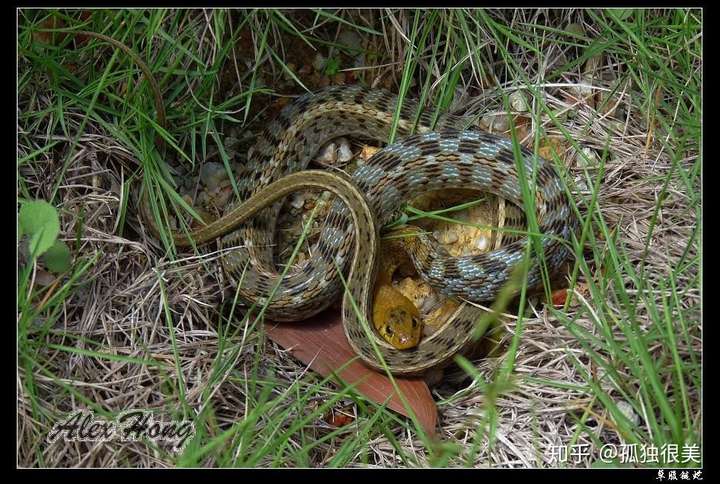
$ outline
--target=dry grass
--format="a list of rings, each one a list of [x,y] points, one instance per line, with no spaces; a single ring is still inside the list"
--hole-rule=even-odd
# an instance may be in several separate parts
[[[263,438],[288,430],[297,418],[337,393],[333,385],[314,386],[319,380],[253,328],[229,325],[225,321],[232,298],[217,263],[218,252],[172,260],[145,228],[135,211],[140,165],[135,152],[104,127],[71,106],[63,111],[64,133],[56,125],[57,96],[45,90],[49,82],[40,67],[21,59],[20,70],[35,75],[20,94],[20,111],[52,114],[20,120],[19,159],[55,141],[60,142],[18,169],[31,197],[49,200],[59,179],[55,202],[61,217],[61,237],[78,257],[96,257],[96,261],[62,303],[62,312],[48,331],[35,333],[45,344],[36,345],[32,392],[28,392],[26,366],[18,366],[18,464],[23,467],[167,467],[179,464],[171,454],[142,442],[84,442],[59,440],[49,444],[44,440],[54,421],[94,401],[95,409],[113,413],[135,408],[153,409],[168,417],[201,416],[207,440],[249,418],[267,379],[273,407],[252,423]],[[628,264],[642,272],[643,289],[625,278],[627,294],[636,295],[636,318],[642,331],[651,331],[656,321],[646,303],[676,298],[691,331],[690,343],[678,337],[677,349],[683,362],[702,351],[698,264],[677,273],[674,292],[666,280],[682,260],[697,258],[698,187],[690,192],[679,172],[692,173],[699,153],[692,147],[674,161],[667,147],[676,141],[649,118],[646,98],[631,88],[614,90],[627,60],[608,52],[590,72],[584,62],[538,88],[550,113],[571,112],[559,122],[565,133],[547,116],[532,117],[520,141],[531,146],[540,123],[544,139],[560,139],[558,158],[567,168],[567,182],[584,217],[600,174],[594,216],[612,230],[613,241],[597,236],[585,253],[596,284],[613,284],[603,278],[610,246],[621,249]],[[367,450],[347,457],[347,466],[394,467],[438,465],[489,467],[554,467],[549,450],[553,445],[588,444],[591,454],[567,467],[589,467],[597,458],[598,443],[623,443],[613,416],[590,391],[585,373],[599,377],[606,371],[595,363],[572,328],[578,327],[599,338],[607,338],[592,317],[600,303],[604,314],[622,315],[626,310],[612,299],[599,302],[583,290],[583,273],[564,320],[556,317],[537,299],[530,300],[531,311],[518,328],[516,315],[506,315],[498,332],[501,343],[497,354],[472,360],[483,381],[476,381],[460,369],[449,370],[434,392],[438,402],[440,436],[448,447],[449,462],[442,461],[445,451],[427,447],[398,417],[381,416],[381,430],[361,437]],[[394,89],[401,81],[413,19],[411,11],[387,12],[363,11],[344,16],[362,25],[376,25],[383,35],[368,38],[385,49],[385,56],[362,74]],[[304,460],[275,463],[271,453],[253,465],[327,466],[343,442],[354,437],[373,414],[355,398],[343,398],[358,420],[333,436],[310,447]],[[503,112],[501,91],[491,88],[476,64],[456,87],[455,104],[476,113]],[[541,65],[534,51],[513,45],[514,59],[534,84],[572,55],[572,49],[550,41],[543,45]],[[249,38],[237,44],[219,77],[239,92],[250,85],[244,71],[266,25],[254,16]],[[222,44],[213,12],[189,15],[183,28],[197,31],[196,55],[212,66]],[[509,29],[537,23],[563,29],[569,22],[581,22],[589,38],[603,33],[585,12],[571,11],[549,21],[541,12],[504,12]],[[489,393],[483,382],[491,382],[508,357],[507,346],[517,331],[521,335],[514,362],[512,391]],[[320,417],[288,436],[285,454],[336,431]],[[294,52],[304,49],[303,42],[280,31],[272,22],[267,42],[280,57],[300,67]],[[198,459],[202,466],[232,465],[234,456],[244,456],[243,444],[255,449],[259,443],[232,441],[239,447],[210,452]],[[270,87],[294,85],[266,52],[261,59],[266,67],[258,73]],[[579,94],[589,84],[598,96],[615,91],[609,102],[618,108],[607,114]],[[262,111],[265,97],[258,95],[243,116],[256,121],[243,131],[255,132],[269,113]],[[418,53],[419,65],[435,84],[443,76],[427,54]],[[345,32],[344,24],[326,17],[310,33]],[[700,390],[689,379],[687,391],[693,415],[699,414]],[[88,351],[153,361],[152,366],[108,359]],[[300,408],[292,400],[301,392],[311,392],[308,408]],[[624,398],[605,379],[600,383],[617,403]],[[636,378],[621,363],[615,367],[623,380]],[[509,79],[499,82],[507,94],[521,84]],[[616,341],[623,346],[627,337],[619,327],[612,328]],[[650,337],[649,352],[656,354],[664,342]],[[193,102],[189,95],[179,95],[170,107]],[[194,77],[183,90],[195,91],[203,81]],[[500,66],[485,66],[498,79],[505,79]],[[586,147],[595,152],[589,161],[577,153]],[[493,35],[485,35],[487,49],[497,48]],[[493,424],[492,439],[477,429]],[[599,349],[609,362],[618,363],[612,353]],[[646,416],[640,415],[640,426],[649,429]],[[303,80],[312,89],[314,72]],[[75,135],[79,135],[74,150],[68,151]]]

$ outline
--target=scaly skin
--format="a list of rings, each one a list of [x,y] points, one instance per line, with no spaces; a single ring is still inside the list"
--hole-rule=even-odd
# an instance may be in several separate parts
[[[441,130],[431,133],[428,116],[419,116],[415,135],[407,136],[413,127],[418,107],[413,100],[404,100],[396,132],[401,140],[382,149],[355,171],[351,179],[341,173],[304,170],[321,145],[338,136],[357,136],[382,141],[387,140],[398,98],[386,91],[371,90],[358,86],[334,86],[313,95],[304,95],[286,107],[267,128],[256,144],[242,173],[237,174],[242,203],[231,208],[218,220],[185,236],[179,233],[172,234],[177,246],[205,243],[223,235],[221,244],[237,248],[222,258],[225,270],[238,283],[247,266],[239,292],[245,301],[267,306],[267,316],[277,321],[296,321],[308,318],[329,306],[344,288],[337,270],[350,268],[342,311],[345,331],[351,346],[367,364],[399,374],[413,374],[443,363],[470,344],[478,310],[463,304],[445,325],[410,351],[398,349],[378,337],[367,323],[371,313],[377,246],[377,228],[390,222],[406,200],[426,191],[467,188],[493,193],[523,207],[518,170],[511,141],[480,131],[461,131],[451,128],[463,125],[460,118],[447,117],[440,120]],[[523,259],[527,238],[518,239],[500,249],[480,255],[452,257],[424,233],[406,239],[406,248],[421,277],[444,294],[474,302],[490,302],[506,284],[516,264]],[[281,280],[270,302],[267,297],[280,278],[272,259],[273,232],[282,193],[309,188],[327,189],[340,198],[334,202],[310,258]],[[528,180],[534,180],[534,203],[545,263],[552,274],[571,256],[568,243],[578,224],[553,165],[525,149],[521,149],[523,171]],[[527,275],[529,288],[542,283],[539,260],[532,258]],[[142,211],[156,234],[157,228],[144,198]]]
[[[392,276],[403,261],[404,252],[402,240],[390,239],[382,242],[378,273],[375,283],[374,299],[372,309],[372,318],[373,324],[379,335],[394,347],[398,349],[409,349],[418,345],[421,338],[423,327],[421,316],[415,305],[405,296],[392,285]]]

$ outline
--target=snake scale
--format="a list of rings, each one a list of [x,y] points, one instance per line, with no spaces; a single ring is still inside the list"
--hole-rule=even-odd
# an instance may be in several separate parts
[[[331,86],[316,93],[303,95],[287,105],[265,129],[251,151],[242,172],[237,174],[239,194],[243,202],[227,209],[221,218],[188,234],[172,232],[176,246],[189,246],[221,238],[221,245],[235,248],[222,257],[223,268],[238,287],[240,297],[249,303],[267,304],[266,315],[276,321],[300,321],[322,311],[338,298],[344,287],[338,268],[347,274],[342,313],[345,332],[352,348],[370,367],[383,368],[377,352],[393,374],[415,374],[442,363],[471,344],[478,309],[463,304],[447,323],[413,349],[398,350],[378,337],[366,322],[372,312],[372,283],[376,275],[379,228],[392,221],[406,201],[426,191],[462,188],[494,193],[519,206],[524,205],[511,141],[482,131],[458,129],[465,120],[449,114],[440,118],[436,132],[431,130],[431,115],[419,113],[418,102],[406,99],[400,107],[396,133],[400,140],[381,149],[349,176],[340,171],[310,170],[306,168],[321,146],[340,135],[384,142],[388,139],[399,98],[388,91],[357,86]],[[525,256],[526,236],[494,251],[479,255],[452,257],[428,235],[405,227],[407,250],[420,276],[445,295],[475,302],[492,301],[507,282],[515,265]],[[312,252],[313,256],[282,277],[273,263],[274,230],[283,197],[301,189],[320,189],[336,195]],[[535,207],[545,261],[552,274],[571,256],[569,242],[578,225],[557,172],[550,163],[521,147],[525,176],[535,180]],[[527,275],[529,288],[540,285],[542,279],[538,258],[532,258]],[[157,229],[145,197],[140,207],[156,235]],[[277,285],[274,297],[269,303],[266,298]]]

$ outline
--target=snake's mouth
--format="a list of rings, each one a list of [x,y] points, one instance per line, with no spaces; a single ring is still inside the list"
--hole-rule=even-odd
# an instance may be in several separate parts
[[[404,336],[399,336],[394,339],[393,344],[397,349],[404,350],[415,348],[419,342],[419,338],[416,338],[411,335],[402,335]]]

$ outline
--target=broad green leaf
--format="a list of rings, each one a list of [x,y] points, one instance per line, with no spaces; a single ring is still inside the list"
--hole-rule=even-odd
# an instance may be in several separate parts
[[[21,207],[19,217],[19,222],[22,232],[31,236],[29,247],[32,257],[37,257],[41,255],[51,247],[55,241],[59,232],[59,219],[56,208],[44,200],[37,200],[24,203]]]
[[[57,273],[61,273],[70,269],[71,265],[71,254],[69,248],[64,242],[57,240],[45,253],[43,256],[44,263],[49,271]]]

